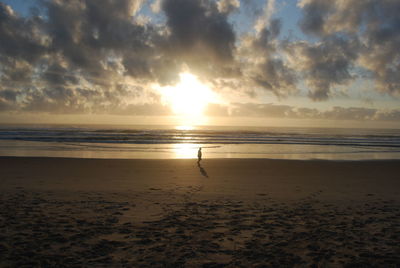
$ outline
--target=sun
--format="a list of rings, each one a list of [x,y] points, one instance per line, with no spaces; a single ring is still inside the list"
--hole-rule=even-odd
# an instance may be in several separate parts
[[[173,111],[176,115],[188,117],[198,117],[202,116],[207,105],[215,100],[215,93],[207,86],[198,80],[198,78],[192,74],[188,73],[180,73],[180,82],[174,86],[160,87],[159,90],[161,94],[164,101],[165,102],[170,105]]]

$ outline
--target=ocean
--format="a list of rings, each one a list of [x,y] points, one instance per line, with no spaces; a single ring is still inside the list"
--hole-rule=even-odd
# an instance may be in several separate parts
[[[400,129],[395,129],[301,128],[263,127],[217,127],[201,126],[191,127],[179,126],[175,127],[167,126],[114,126],[110,125],[94,126],[88,126],[78,125],[74,126],[50,125],[33,126],[29,125],[2,125],[0,129],[0,156],[29,156],[86,158],[153,159],[196,158],[198,148],[202,146],[203,158],[253,158],[290,159],[353,160],[400,159]]]

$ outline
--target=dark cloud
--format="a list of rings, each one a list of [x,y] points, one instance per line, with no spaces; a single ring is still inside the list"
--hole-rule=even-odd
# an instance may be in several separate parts
[[[46,81],[51,85],[60,85],[58,86],[68,85],[69,83],[76,84],[78,83],[76,76],[70,74],[68,69],[67,67],[62,65],[63,64],[57,61],[56,61],[52,63],[52,64],[48,66],[46,70],[43,74],[42,78]]]
[[[237,1],[224,1],[198,0],[194,1],[164,0],[161,5],[167,20],[167,25],[158,25],[141,21],[136,15],[143,4],[143,0],[40,0],[38,15],[24,17],[15,13],[10,6],[0,3],[0,56],[1,88],[9,90],[13,88],[21,89],[19,101],[12,103],[21,109],[50,111],[53,107],[63,111],[94,110],[96,105],[105,110],[105,103],[109,103],[109,107],[120,104],[123,98],[140,97],[130,91],[136,91],[137,87],[132,87],[122,95],[118,90],[120,80],[145,86],[154,82],[165,85],[177,82],[180,73],[186,68],[199,75],[231,76],[238,71],[234,63],[235,34],[227,16],[238,3]],[[97,92],[90,100],[79,94],[86,86],[85,92]],[[82,100],[89,101],[87,105],[82,104]],[[72,105],[77,105],[75,110]]]
[[[135,0],[123,0],[117,1],[113,0],[101,1],[86,0],[82,1],[78,0],[72,0],[70,1],[43,1],[48,13],[48,21],[46,28],[51,38],[51,52],[60,54],[69,64],[68,69],[75,68],[86,71],[91,76],[103,77],[111,71],[107,67],[110,58],[122,58],[127,73],[132,76],[143,75],[147,77],[150,72],[149,67],[142,58],[148,55],[152,45],[147,42],[153,31],[133,21],[133,17],[134,13],[140,5],[141,1]]]
[[[62,87],[55,87],[53,88],[48,88],[44,90],[33,89],[25,90],[24,94],[26,95],[22,103],[20,104],[21,106],[20,110],[27,112],[46,112],[58,114],[65,113],[68,111],[68,113],[76,113],[83,112],[82,108],[78,104],[78,99],[73,98],[73,94],[71,90],[66,89]]]
[[[96,1],[90,0],[52,1],[42,0],[41,4],[45,11],[45,17],[22,17],[17,14],[7,5],[0,3],[0,57],[2,61],[0,68],[3,93],[14,90],[13,102],[3,96],[2,101],[2,109],[64,113],[91,112],[101,110],[113,111],[114,106],[125,107],[125,98],[136,98],[137,87],[128,87],[129,90],[121,91],[118,84],[126,75],[144,81],[162,80],[169,82],[168,78],[160,74],[161,64],[153,60],[160,55],[155,52],[155,41],[161,39],[153,36],[157,34],[152,26],[143,25],[134,20],[134,15],[141,5],[141,0],[118,0]],[[160,75],[159,79],[153,75]]]
[[[281,28],[281,21],[278,19],[273,19],[268,23],[266,27],[262,28],[258,34],[254,36],[249,36],[244,40],[244,44],[241,49],[243,61],[247,63],[246,65],[242,66],[243,72],[254,84],[252,86],[256,86],[272,92],[279,97],[284,97],[289,95],[296,91],[296,83],[297,79],[293,69],[291,69],[283,59],[281,53],[281,43],[278,39]]]
[[[235,11],[240,8],[247,9],[256,6],[252,1],[224,0],[158,0],[159,13],[150,18],[144,18],[145,12],[140,12],[142,6],[149,4],[142,0],[37,0],[37,12],[22,16],[18,14],[9,6],[0,2],[0,110],[39,111],[65,113],[96,113],[129,111],[140,114],[147,108],[158,114],[168,113],[156,93],[151,91],[150,84],[171,85],[178,81],[180,72],[189,71],[214,85],[223,85],[225,92],[240,92],[256,98],[261,89],[271,92],[280,99],[298,93],[298,85],[304,81],[309,90],[309,97],[317,102],[333,97],[336,87],[351,84],[360,72],[372,81],[378,91],[395,96],[400,96],[400,15],[400,2],[396,0],[331,0],[303,0],[298,2],[303,14],[299,24],[301,30],[313,39],[302,41],[284,40],[281,33],[282,20],[273,18],[273,0],[248,21],[256,23],[244,35],[238,36],[231,22]],[[218,106],[210,106],[209,114],[263,114],[305,117],[346,118],[349,111],[361,118],[396,118],[396,113],[371,112],[338,108],[324,114],[312,109],[270,105],[260,106],[237,104],[233,110]]]
[[[315,101],[327,100],[330,96],[332,87],[345,84],[352,80],[354,76],[351,72],[360,46],[357,40],[335,37],[329,37],[315,44],[311,44],[303,41],[295,42],[288,45],[287,50],[291,57],[291,61],[293,68],[302,73],[306,83],[311,90],[309,92],[309,97]]]
[[[15,60],[26,60],[30,62],[34,61],[43,54],[46,50],[45,42],[44,42],[41,30],[42,20],[37,17],[21,18],[13,11],[11,7],[0,2],[0,34],[1,38],[0,47],[0,54],[11,58]]]
[[[269,26],[262,28],[257,38],[254,39],[253,43],[253,47],[259,51],[262,51],[267,54],[276,51],[276,40],[279,35],[281,31],[282,23],[280,19],[274,19],[270,21]]]
[[[194,0],[190,1],[184,0],[163,0],[162,7],[167,18],[167,25],[170,31],[171,46],[174,50],[170,52],[176,54],[177,52],[190,59],[194,57],[197,61],[201,57],[211,61],[224,62],[232,60],[235,40],[235,34],[231,25],[228,23],[226,14],[219,12],[217,5],[214,1],[202,0]]]
[[[295,83],[296,79],[293,70],[287,67],[284,62],[280,59],[271,59],[267,58],[263,63],[259,64],[259,71],[257,75],[253,76],[254,82],[259,85],[268,90],[272,91],[275,95],[279,96],[287,96],[297,89],[295,89]]]
[[[0,93],[0,98],[1,98],[6,101],[8,101],[15,102],[18,94],[18,92],[11,90],[1,90]]]
[[[0,71],[2,74],[1,81],[3,86],[12,86],[16,84],[26,83],[31,81],[34,70],[34,66],[26,60],[21,59],[17,59],[10,57],[4,56],[0,56],[1,63],[0,66]]]
[[[353,40],[359,39],[362,43],[352,55],[349,60],[359,67],[369,71],[374,82],[377,90],[396,96],[400,95],[400,79],[398,73],[400,73],[400,33],[400,2],[397,0],[371,0],[367,1],[349,0],[345,1],[337,0],[330,1],[318,0],[302,0],[299,5],[303,8],[303,17],[300,22],[301,29],[306,33],[321,38],[322,43],[326,43],[326,39],[334,36],[347,35]],[[343,65],[337,67],[343,70]]]
[[[300,27],[305,33],[309,34],[318,35],[316,36],[324,35],[324,27],[326,19],[331,12],[334,7],[334,1],[317,0],[313,1],[301,1],[303,10],[303,18],[299,22]]]
[[[8,109],[12,110],[17,109],[17,97],[27,84],[31,83],[35,65],[38,61],[46,52],[47,48],[44,35],[41,29],[43,22],[37,17],[21,18],[13,11],[11,7],[0,2],[0,89],[3,93],[2,96],[3,98],[1,106],[2,110]],[[9,96],[13,95],[12,102]]]

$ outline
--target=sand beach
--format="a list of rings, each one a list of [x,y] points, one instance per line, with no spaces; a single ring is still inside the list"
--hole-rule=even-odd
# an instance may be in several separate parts
[[[347,161],[240,159],[205,159],[200,166],[192,159],[143,160],[4,157],[0,157],[0,267],[310,267],[397,267],[400,262],[400,161]]]

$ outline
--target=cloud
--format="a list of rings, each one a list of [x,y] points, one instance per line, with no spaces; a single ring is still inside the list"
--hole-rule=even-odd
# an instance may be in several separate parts
[[[225,13],[227,14],[232,12],[236,10],[240,7],[240,1],[238,0],[219,0],[217,3],[217,7],[220,13]]]
[[[228,23],[226,14],[219,12],[217,5],[213,1],[197,0],[188,1],[184,0],[164,0],[162,4],[162,8],[167,18],[167,25],[170,32],[170,40],[173,50],[169,52],[173,54],[180,53],[178,56],[183,57],[187,60],[192,61],[200,61],[224,62],[233,60],[233,55],[235,36],[232,26]]]
[[[0,34],[1,38],[0,47],[0,54],[5,57],[15,60],[25,60],[32,62],[38,59],[46,50],[46,42],[41,34],[40,27],[42,26],[42,22],[38,17],[23,18],[19,17],[12,9],[10,6],[0,2]]]
[[[294,72],[282,55],[281,42],[278,38],[281,28],[281,21],[278,19],[273,19],[266,27],[262,29],[254,35],[248,35],[243,38],[238,57],[240,58],[242,71],[246,79],[252,82],[249,86],[255,87],[260,87],[273,93],[279,97],[285,97],[292,94],[297,91],[296,86],[297,78]]]
[[[275,11],[275,0],[266,0],[266,3],[262,13],[257,20],[254,27],[257,32],[259,32],[268,27],[269,27],[270,23],[272,20],[272,16]]]
[[[317,0],[303,0],[298,4],[303,10],[303,16],[300,22],[301,29],[306,33],[318,37],[323,41],[334,36],[346,36],[353,40],[359,39],[360,45],[355,52],[358,57],[352,57],[351,59],[357,67],[362,68],[370,72],[370,77],[375,82],[375,86],[378,91],[395,96],[400,96],[400,77],[397,75],[400,71],[400,52],[397,47],[400,47],[400,18],[398,15],[400,11],[400,2],[396,0],[371,0],[367,1],[351,0],[346,1],[338,0],[329,1]]]
[[[208,116],[224,117],[229,115],[229,110],[228,106],[219,104],[209,104],[206,106],[205,113]]]
[[[292,112],[292,107],[286,105],[266,104],[240,103],[235,103],[231,113],[232,116],[259,117],[257,116],[268,117],[289,117]]]
[[[134,57],[139,63],[142,54],[148,54],[151,49],[151,45],[147,43],[149,37],[152,33],[152,29],[148,29],[144,26],[133,21],[133,16],[140,6],[142,1],[134,0],[127,0],[115,1],[111,0],[103,1],[97,1],[85,0],[83,1],[73,0],[67,2],[63,1],[45,1],[44,4],[47,9],[48,19],[45,29],[48,33],[51,39],[51,48],[49,52],[61,55],[68,65],[68,69],[76,68],[86,71],[92,76],[103,77],[106,72],[110,72],[106,67],[110,59],[120,57],[125,58],[129,53],[130,57],[125,66],[127,72],[133,74],[137,72],[142,74],[144,70],[135,71],[135,67],[142,70],[143,66],[129,64]],[[151,71],[146,70],[148,74]]]
[[[282,25],[285,21],[275,17],[275,0],[265,1],[263,9],[251,19],[249,29],[243,29],[233,21],[247,12],[242,10],[256,6],[251,1],[227,0],[155,0],[148,2],[141,0],[36,0],[38,12],[22,16],[18,14],[9,6],[0,2],[0,110],[39,111],[66,113],[97,113],[121,111],[133,106],[132,112],[147,108],[162,114],[166,113],[151,90],[151,84],[171,85],[177,82],[180,72],[189,71],[213,85],[224,85],[220,92],[238,92],[238,96],[245,94],[257,101],[257,92],[264,90],[273,94],[280,99],[297,94],[299,85],[305,85],[309,90],[309,98],[315,101],[323,101],[334,97],[336,88],[350,85],[361,73],[371,80],[377,91],[394,96],[400,96],[400,17],[400,2],[396,0],[331,0],[301,0],[298,5],[303,15],[298,26],[311,39],[305,40],[293,40],[282,36]],[[210,114],[238,113],[250,114],[249,108],[256,109],[253,114],[258,114],[264,111],[273,115],[278,107],[242,107],[236,111],[215,106],[210,108]],[[323,116],[312,109],[295,110],[279,107],[291,116]],[[376,113],[370,116],[377,118],[396,118],[396,113]],[[332,110],[328,117],[340,116],[340,110]]]
[[[335,6],[334,1],[314,0],[301,0],[298,5],[303,9],[303,16],[299,23],[300,27],[304,33],[308,34],[312,34],[318,36],[325,35],[324,29],[325,23],[329,14]]]
[[[102,1],[86,0],[40,0],[39,7],[41,15],[19,16],[10,6],[0,3],[0,57],[1,61],[0,70],[1,90],[16,90],[18,96],[17,100],[9,105],[3,105],[3,110],[15,105],[17,110],[43,111],[60,110],[65,112],[86,111],[94,111],[96,106],[106,109],[105,103],[109,103],[109,108],[119,104],[124,97],[139,96],[131,92],[125,92],[126,96],[111,99],[116,103],[111,103],[107,92],[118,92],[118,81],[126,81],[149,88],[151,83],[158,83],[164,85],[175,83],[179,77],[179,73],[188,69],[200,76],[228,77],[238,72],[234,60],[236,36],[231,25],[228,21],[228,13],[239,7],[239,1],[226,1],[196,0],[192,1],[174,0],[156,1],[166,18],[166,25],[152,24],[151,20],[146,21],[140,20],[138,13],[145,1],[139,0],[106,0]],[[86,99],[78,93],[84,88],[86,92],[95,91],[96,101]],[[131,87],[131,91],[136,91],[138,87]],[[87,105],[82,101],[90,101]]]
[[[269,103],[265,104],[253,103],[232,103],[230,106],[213,104],[207,107],[207,114],[211,116],[249,117],[281,118],[292,119],[335,120],[345,120],[368,121],[400,121],[400,110],[398,109],[387,110],[361,107],[346,107],[334,106],[327,110],[321,110],[313,108],[303,107],[297,107],[288,105]]]
[[[156,103],[147,103],[143,104],[131,104],[121,109],[118,109],[118,112],[115,114],[126,115],[134,115],[159,116],[171,115],[172,111],[170,107],[162,104]]]
[[[290,57],[290,66],[294,69],[302,74],[307,85],[310,89],[309,94],[310,98],[317,101],[326,100],[330,97],[331,90],[334,86],[347,84],[355,78],[351,71],[357,58],[358,54],[359,45],[357,40],[351,40],[333,36],[325,39],[320,42],[313,44],[307,42],[301,41],[290,43],[286,48]]]
[[[378,111],[375,115],[376,120],[391,121],[400,121],[400,110],[390,110],[388,111]]]
[[[366,108],[358,107],[353,107],[345,108],[336,106],[329,110],[323,113],[321,113],[320,117],[328,119],[345,120],[371,120],[375,119],[375,116],[378,111],[377,109]]]
[[[153,0],[152,5],[151,3],[150,7],[153,13],[159,13],[161,10],[161,4],[162,0]]]
[[[138,99],[137,86],[121,92],[119,82],[129,77],[146,83],[161,80],[167,82],[171,81],[162,70],[166,61],[160,58],[156,43],[164,37],[151,25],[143,25],[135,21],[135,15],[142,5],[142,1],[134,0],[117,0],[95,1],[89,0],[53,1],[41,0],[42,9],[46,15],[42,17],[34,16],[22,17],[15,13],[10,6],[0,3],[0,34],[2,41],[0,45],[0,74],[2,98],[2,110],[13,110],[64,113],[111,111],[113,107],[123,106],[126,99]],[[15,97],[10,100],[11,91]]]

